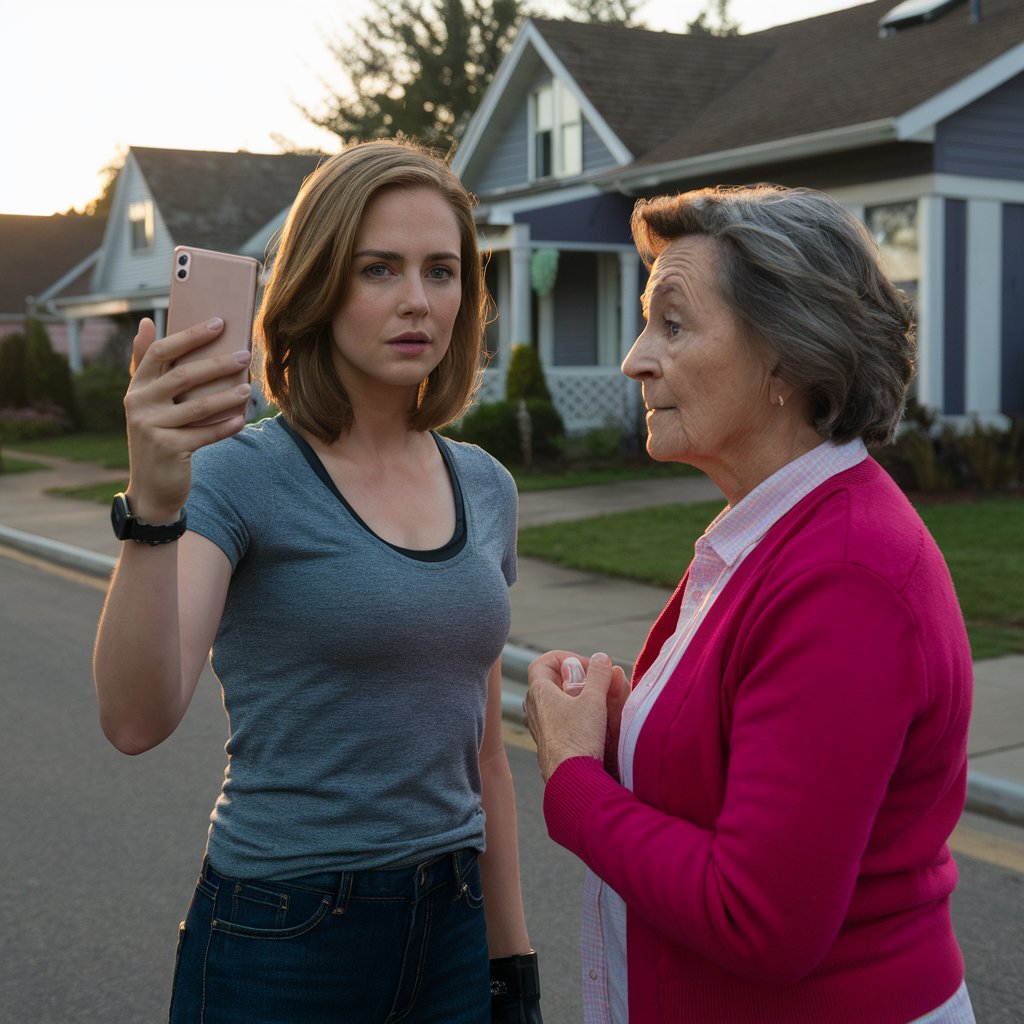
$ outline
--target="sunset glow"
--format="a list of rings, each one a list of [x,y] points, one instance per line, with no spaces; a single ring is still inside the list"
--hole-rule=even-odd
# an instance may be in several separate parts
[[[340,34],[368,8],[369,0],[340,5],[334,0],[291,0],[286,4],[247,0],[37,0],[7,7],[4,17],[7,54],[0,68],[0,213],[48,214],[83,207],[100,193],[106,168],[119,160],[129,145],[192,149],[278,151],[275,135],[302,146],[336,150],[336,138],[311,126],[294,104],[298,102],[317,110],[329,84],[340,88],[341,76],[324,40]],[[732,0],[730,11],[747,31],[855,5],[856,0]],[[704,8],[706,0],[650,0],[640,8],[640,17],[652,28],[678,30]],[[548,0],[545,11],[555,18],[566,12],[557,0]]]

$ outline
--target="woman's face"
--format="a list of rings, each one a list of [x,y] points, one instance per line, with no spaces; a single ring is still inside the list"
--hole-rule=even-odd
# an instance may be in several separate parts
[[[351,398],[363,389],[387,386],[415,390],[446,354],[461,301],[461,238],[455,214],[440,192],[428,187],[386,189],[374,197],[367,206],[356,237],[349,283],[344,299],[332,322],[334,364]]]
[[[717,242],[705,236],[686,236],[672,242],[656,260],[643,298],[646,326],[623,362],[623,372],[642,383],[648,431],[647,450],[655,460],[683,462],[699,467],[716,479],[715,467],[732,468],[755,456],[772,409],[769,392],[770,372],[766,350],[752,341],[744,324],[725,303],[716,284],[720,254]]]

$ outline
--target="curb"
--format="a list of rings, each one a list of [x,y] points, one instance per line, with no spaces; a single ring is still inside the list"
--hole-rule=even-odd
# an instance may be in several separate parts
[[[0,524],[0,545],[4,545],[65,567],[103,578],[109,578],[116,563],[116,558],[99,554],[56,541],[40,537]]]
[[[117,559],[22,531],[0,524],[0,544],[68,568],[102,578],[110,578]],[[968,770],[966,810],[1024,827],[1024,786],[988,774]],[[528,665],[543,652],[507,643],[502,654],[503,683],[502,714],[519,724],[523,721],[522,704],[526,689]]]

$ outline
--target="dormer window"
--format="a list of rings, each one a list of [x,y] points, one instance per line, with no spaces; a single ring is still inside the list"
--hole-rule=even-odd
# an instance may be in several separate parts
[[[532,142],[532,180],[539,180],[551,177],[561,178],[580,174],[582,170],[582,115],[580,105],[572,91],[556,80],[536,90],[531,96]]]
[[[128,214],[131,248],[133,252],[151,249],[154,243],[154,229],[153,206],[152,201],[135,201],[128,204]]]

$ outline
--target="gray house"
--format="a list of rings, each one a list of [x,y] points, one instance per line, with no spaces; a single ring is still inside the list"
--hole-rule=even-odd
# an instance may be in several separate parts
[[[132,147],[119,174],[102,244],[93,260],[90,274],[71,283],[63,281],[46,293],[47,309],[67,322],[69,335],[69,361],[75,370],[81,366],[80,326],[91,319],[119,314],[153,315],[160,335],[164,331],[174,245],[183,244],[252,256],[262,261],[268,241],[280,227],[304,178],[315,169],[321,157],[314,155],[282,155],[175,150]]]
[[[617,369],[638,331],[643,272],[628,236],[628,217],[637,198],[722,183],[769,181],[824,189],[864,219],[877,239],[890,272],[915,299],[919,317],[920,362],[916,396],[946,415],[1024,413],[1024,4],[1019,0],[915,0],[910,4],[880,1],[747,35],[717,38],[535,19],[526,22],[462,139],[453,166],[479,198],[478,225],[483,245],[493,253],[489,271],[500,314],[496,327],[497,357],[488,373],[484,396],[500,394],[510,345],[531,340],[539,346],[553,395],[570,429],[581,430],[610,418],[633,423],[638,392]]]

